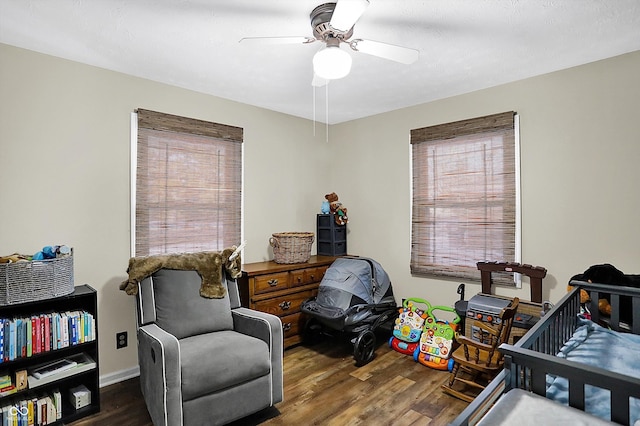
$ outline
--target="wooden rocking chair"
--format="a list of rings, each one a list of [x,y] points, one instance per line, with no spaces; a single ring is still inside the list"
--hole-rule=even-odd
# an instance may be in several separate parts
[[[509,306],[503,309],[499,315],[500,321],[492,326],[485,322],[475,321],[473,325],[477,327],[479,340],[474,340],[461,335],[456,336],[456,341],[461,345],[452,354],[454,365],[448,382],[442,385],[442,389],[446,393],[468,402],[472,401],[503,368],[503,356],[497,349],[499,345],[508,341],[514,317],[518,308],[519,298],[515,297]]]

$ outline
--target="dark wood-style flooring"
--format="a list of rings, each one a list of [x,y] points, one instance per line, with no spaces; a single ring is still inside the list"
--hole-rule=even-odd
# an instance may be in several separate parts
[[[377,347],[375,360],[362,367],[356,367],[352,355],[353,346],[347,341],[330,338],[312,347],[299,345],[285,351],[284,362],[284,401],[271,408],[250,417],[234,423],[234,426],[247,425],[445,425],[457,416],[468,404],[443,393],[439,386],[448,378],[448,372],[431,369],[413,361],[412,357],[395,352],[384,342]],[[140,392],[139,380],[135,378],[101,389],[101,413],[75,422],[71,426],[103,425],[140,426],[152,425]]]

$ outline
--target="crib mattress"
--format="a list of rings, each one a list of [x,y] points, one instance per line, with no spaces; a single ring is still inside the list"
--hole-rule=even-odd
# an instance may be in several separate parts
[[[509,425],[528,426],[535,426],[557,424],[565,424],[574,426],[585,425],[611,425],[612,423],[569,406],[565,406],[533,393],[518,389],[513,389],[502,396],[477,424],[483,426]]]

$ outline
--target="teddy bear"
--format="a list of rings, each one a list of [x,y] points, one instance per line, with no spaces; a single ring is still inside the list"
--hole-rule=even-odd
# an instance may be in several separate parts
[[[324,195],[330,205],[330,211],[334,216],[336,224],[340,226],[345,225],[348,221],[347,208],[343,206],[339,199],[338,195],[334,192]]]

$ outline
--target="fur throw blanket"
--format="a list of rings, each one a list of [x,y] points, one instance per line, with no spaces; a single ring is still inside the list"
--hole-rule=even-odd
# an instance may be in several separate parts
[[[235,246],[219,252],[205,252],[159,255],[130,258],[127,271],[129,276],[127,280],[121,283],[119,288],[130,295],[136,295],[138,291],[138,283],[161,269],[184,270],[195,270],[200,275],[202,282],[199,293],[204,298],[224,298],[226,290],[222,283],[222,274],[226,271],[232,279],[237,279],[241,274],[241,260],[239,251]]]

